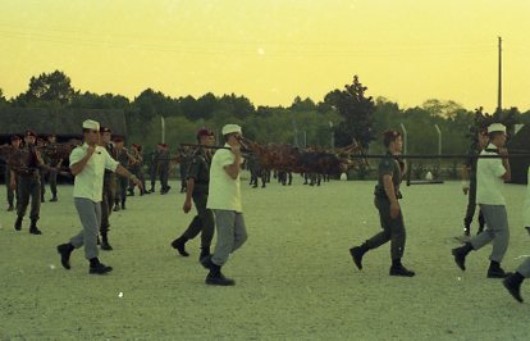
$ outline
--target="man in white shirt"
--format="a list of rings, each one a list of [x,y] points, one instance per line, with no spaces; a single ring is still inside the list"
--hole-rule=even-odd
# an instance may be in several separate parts
[[[57,250],[61,257],[61,263],[65,269],[70,269],[70,255],[74,249],[85,246],[85,257],[90,261],[89,274],[104,274],[111,271],[112,267],[101,264],[98,258],[97,237],[101,219],[101,203],[103,195],[103,180],[105,169],[115,172],[119,175],[126,177],[141,187],[141,183],[135,176],[131,174],[109,155],[104,147],[99,146],[100,134],[100,126],[98,122],[91,120],[85,120],[83,124],[84,144],[74,149],[69,156],[71,173],[75,176],[74,189],[74,202],[83,227],[82,231],[67,243],[57,246]]]
[[[511,181],[511,173],[507,150],[504,146],[506,142],[506,127],[499,123],[493,123],[488,128],[488,132],[490,140],[490,144],[481,152],[480,156],[502,156],[497,158],[480,158],[477,163],[477,201],[486,221],[487,227],[485,231],[471,239],[462,246],[452,250],[455,262],[464,272],[465,268],[465,259],[469,252],[473,250],[478,250],[493,241],[492,252],[490,256],[490,266],[487,273],[487,278],[503,278],[507,276],[506,272],[499,266],[507,250],[509,241],[509,233],[506,203],[501,191],[504,181]]]
[[[526,260],[520,265],[515,273],[510,275],[504,279],[503,283],[506,288],[509,292],[518,302],[522,303],[523,301],[522,297],[520,293],[520,289],[521,285],[525,278],[530,278],[530,258],[526,258]],[[528,170],[528,181],[526,198],[523,209],[523,221],[526,229],[530,234],[530,167]]]
[[[206,284],[226,286],[235,285],[235,281],[224,276],[221,272],[221,267],[228,261],[229,255],[242,246],[247,239],[247,234],[242,209],[240,182],[240,174],[242,161],[240,140],[242,136],[241,126],[233,124],[227,124],[221,129],[225,140],[225,148],[217,150],[212,159],[210,171],[209,193],[207,208],[213,210],[216,224],[217,241],[214,254],[201,259],[202,265],[210,271],[205,280]]]

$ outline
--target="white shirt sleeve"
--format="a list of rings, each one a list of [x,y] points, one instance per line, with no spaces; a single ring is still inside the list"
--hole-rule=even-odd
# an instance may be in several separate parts
[[[104,154],[105,160],[105,168],[113,172],[116,171],[117,168],[119,164],[119,162],[112,158],[108,152],[105,148],[102,148],[102,153]]]
[[[233,164],[235,157],[233,153],[230,151],[221,149],[216,152],[219,153],[219,154],[217,158],[217,162],[224,168],[226,166]]]
[[[501,159],[490,159],[489,162],[490,169],[491,169],[495,177],[502,177],[506,172],[506,170],[503,164]]]
[[[69,157],[70,167],[81,160],[86,154],[86,152],[83,148],[79,147],[77,147],[73,149]]]

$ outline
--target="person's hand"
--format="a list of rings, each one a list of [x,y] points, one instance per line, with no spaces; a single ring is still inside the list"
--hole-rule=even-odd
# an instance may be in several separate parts
[[[185,214],[189,213],[192,207],[192,205],[191,200],[187,199],[186,199],[183,205],[183,210]]]
[[[464,195],[467,195],[469,191],[469,187],[464,187],[462,188]]]
[[[390,215],[392,219],[396,219],[399,215],[400,209],[399,204],[396,200],[396,202],[392,202],[390,208]]]
[[[241,155],[241,146],[239,145],[235,146],[231,146],[231,150],[233,154],[237,156],[240,155]]]
[[[508,152],[507,148],[499,148],[498,150],[500,155],[504,157],[507,157],[509,155]]]
[[[88,146],[87,149],[87,156],[90,157],[94,154],[95,150],[95,147],[93,146]]]
[[[142,191],[144,190],[142,182],[135,176],[132,176],[131,181]]]

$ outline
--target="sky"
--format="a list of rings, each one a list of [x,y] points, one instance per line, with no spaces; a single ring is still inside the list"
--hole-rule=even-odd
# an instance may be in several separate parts
[[[530,0],[203,0],[0,0],[0,87],[8,98],[27,90],[30,76],[61,69],[71,78],[74,88],[99,93],[119,93],[132,99],[148,87],[174,97],[190,95],[197,97],[207,92],[219,95],[230,93],[247,96],[255,105],[289,105],[297,95],[319,101],[330,91],[351,82],[355,73],[368,89],[368,95],[385,97],[405,107],[420,105],[428,99],[453,100],[471,110],[480,106],[491,112],[497,105],[497,36],[503,37],[503,107],[517,106],[523,111],[530,109]]]

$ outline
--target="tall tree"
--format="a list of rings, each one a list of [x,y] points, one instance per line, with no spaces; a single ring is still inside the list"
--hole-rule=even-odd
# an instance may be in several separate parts
[[[337,126],[335,131],[336,137],[336,144],[339,146],[349,145],[354,137],[359,142],[364,149],[367,149],[371,141],[373,141],[375,135],[373,129],[375,106],[374,102],[371,96],[365,96],[367,88],[361,84],[357,75],[355,75],[352,84],[345,85],[344,90],[334,90],[326,95],[324,102],[329,104],[338,111],[339,114],[343,117],[343,121]]]
[[[51,104],[64,105],[70,103],[75,93],[75,91],[71,84],[70,78],[64,73],[61,71],[57,70],[51,73],[43,73],[36,77],[35,76],[31,77],[28,90],[15,99],[15,105],[28,106],[46,106]]]

